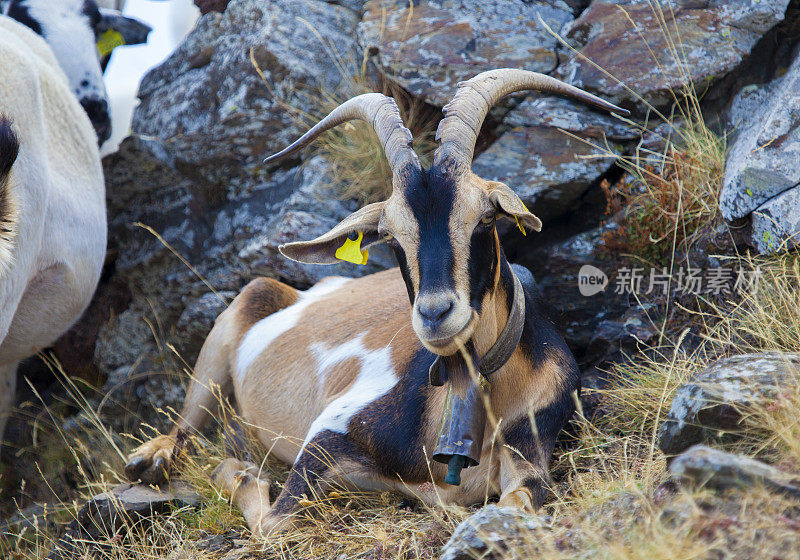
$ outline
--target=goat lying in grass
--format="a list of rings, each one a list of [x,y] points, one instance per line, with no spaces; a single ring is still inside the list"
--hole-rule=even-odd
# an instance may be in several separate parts
[[[153,483],[165,475],[179,430],[199,430],[207,420],[215,402],[212,384],[235,396],[242,416],[277,459],[295,464],[278,499],[271,505],[267,484],[253,464],[227,458],[214,473],[215,481],[230,492],[255,534],[290,527],[300,499],[336,480],[360,490],[391,489],[434,503],[470,504],[483,500],[486,493],[500,495],[500,504],[535,511],[545,500],[549,461],[557,435],[574,411],[573,395],[579,388],[579,373],[575,360],[550,321],[543,316],[530,285],[530,273],[507,263],[495,226],[498,219],[511,218],[521,227],[539,231],[541,224],[507,185],[478,178],[470,169],[477,134],[490,107],[507,94],[525,89],[568,95],[609,111],[626,112],[586,92],[537,73],[507,69],[485,72],[460,85],[437,132],[440,144],[430,169],[422,169],[393,99],[377,94],[365,94],[346,101],[296,142],[269,160],[295,153],[324,131],[354,118],[370,123],[378,135],[393,172],[393,193],[388,200],[363,207],[317,240],[283,245],[283,254],[300,262],[330,264],[341,259],[364,264],[369,245],[385,242],[394,250],[399,268],[356,279],[329,277],[303,293],[270,278],[252,281],[217,320],[202,349],[179,421],[172,433],[147,442],[131,454],[127,475]],[[446,484],[447,467],[427,460],[436,447],[449,394],[463,397],[471,392],[482,398],[492,420],[458,445],[474,446],[475,459],[458,486]],[[448,376],[449,387],[432,385],[428,371],[440,355]],[[461,359],[462,351],[475,357]]]

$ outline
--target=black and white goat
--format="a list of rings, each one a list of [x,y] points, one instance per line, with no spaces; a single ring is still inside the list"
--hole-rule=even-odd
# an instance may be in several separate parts
[[[42,37],[50,47],[68,79],[70,87],[89,117],[95,129],[101,145],[111,134],[111,122],[105,85],[103,81],[103,70],[113,49],[118,46],[145,43],[150,27],[113,9],[99,8],[95,0],[5,0],[0,3],[0,13],[26,26]]]

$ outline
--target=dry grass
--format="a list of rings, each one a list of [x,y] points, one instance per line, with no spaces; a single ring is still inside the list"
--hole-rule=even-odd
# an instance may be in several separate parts
[[[303,500],[299,526],[289,533],[263,540],[251,539],[244,519],[225,494],[212,484],[211,472],[230,453],[225,442],[237,441],[236,452],[261,463],[264,474],[270,478],[272,498],[276,497],[289,473],[289,467],[268,458],[268,451],[255,439],[255,429],[246,429],[233,440],[222,433],[233,425],[246,425],[225,399],[220,398],[219,429],[209,437],[193,435],[172,476],[190,483],[200,497],[200,506],[176,508],[168,514],[146,520],[122,515],[117,526],[94,525],[90,536],[74,542],[79,557],[120,560],[173,558],[214,559],[219,556],[197,544],[213,535],[223,535],[228,546],[240,548],[259,558],[304,559],[331,559],[365,557],[377,559],[434,559],[455,527],[468,514],[464,508],[434,509],[410,503],[393,493],[356,492],[338,488],[324,495],[312,495]],[[0,537],[0,557],[21,560],[43,559],[57,542],[66,524],[75,519],[78,511],[91,496],[107,491],[123,480],[124,456],[141,440],[122,437],[107,429],[88,401],[73,390],[74,384],[58,369],[63,378],[71,404],[81,409],[80,416],[88,419],[81,430],[63,431],[64,418],[49,410],[52,423],[39,458],[50,469],[29,477],[32,483],[48,485],[48,478],[70,471],[77,480],[73,486],[63,485],[50,494],[50,503],[44,510],[4,529]],[[88,471],[84,465],[86,458],[103,457],[102,464]],[[144,439],[155,434],[154,430],[145,428]],[[164,412],[174,419],[173,411]],[[61,438],[63,445],[53,445]]]
[[[664,152],[657,154],[638,148],[633,156],[619,156],[618,163],[627,173],[626,177],[606,191],[609,209],[619,212],[618,227],[604,238],[607,248],[633,254],[652,265],[664,265],[673,261],[675,255],[688,253],[695,241],[719,219],[718,204],[724,170],[726,142],[708,129],[700,115],[695,115],[689,122],[685,122],[677,129],[677,137],[665,139]],[[690,106],[697,101],[697,95],[687,92],[685,104]]]
[[[605,236],[605,244],[611,251],[627,253],[653,265],[674,264],[676,254],[686,254],[699,235],[717,221],[719,195],[721,190],[726,154],[726,138],[718,136],[707,126],[701,107],[701,93],[695,86],[679,28],[673,24],[675,6],[654,0],[647,0],[667,49],[657,52],[640,31],[639,38],[649,52],[652,64],[668,82],[683,84],[670,92],[672,103],[670,111],[662,111],[577,50],[540,20],[542,25],[569,51],[606,75],[608,79],[622,86],[637,104],[647,109],[645,124],[627,119],[620,119],[641,133],[642,139],[631,155],[619,155],[606,145],[588,142],[603,153],[600,157],[613,157],[627,175],[615,185],[605,185],[609,213],[617,215],[617,230]],[[632,29],[639,29],[623,5],[617,7],[629,21]],[[566,132],[578,140],[587,141]],[[671,74],[667,66],[675,69]]]

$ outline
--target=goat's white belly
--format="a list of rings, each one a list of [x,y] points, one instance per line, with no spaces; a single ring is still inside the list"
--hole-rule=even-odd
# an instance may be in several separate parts
[[[259,321],[243,336],[235,359],[234,388],[241,415],[255,429],[260,440],[282,461],[293,463],[302,448],[316,435],[326,430],[345,434],[353,416],[390,391],[398,381],[391,357],[391,347],[369,349],[365,347],[363,332],[344,341],[326,342],[326,333],[318,333],[313,344],[298,342],[300,335],[295,331],[303,311],[310,304],[342,286],[348,279],[329,279],[302,294],[298,302]],[[303,325],[303,329],[307,334],[309,325]]]

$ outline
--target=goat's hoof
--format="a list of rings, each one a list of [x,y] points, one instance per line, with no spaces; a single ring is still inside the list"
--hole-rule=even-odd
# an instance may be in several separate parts
[[[512,507],[528,513],[535,513],[536,510],[533,506],[533,501],[531,492],[526,488],[519,488],[500,498],[497,506],[504,507]]]
[[[266,515],[261,522],[256,535],[264,538],[288,532],[298,525],[298,521],[295,514],[284,514],[272,513]]]
[[[239,488],[257,480],[262,480],[268,483],[268,477],[263,473],[259,472],[258,466],[253,463],[232,458],[227,458],[219,464],[212,474],[212,479],[215,484],[232,494]]]
[[[132,481],[138,480],[146,484],[158,484],[165,481],[168,477],[171,457],[174,445],[174,439],[170,436],[159,436],[136,449],[129,455],[125,470],[126,477]]]

